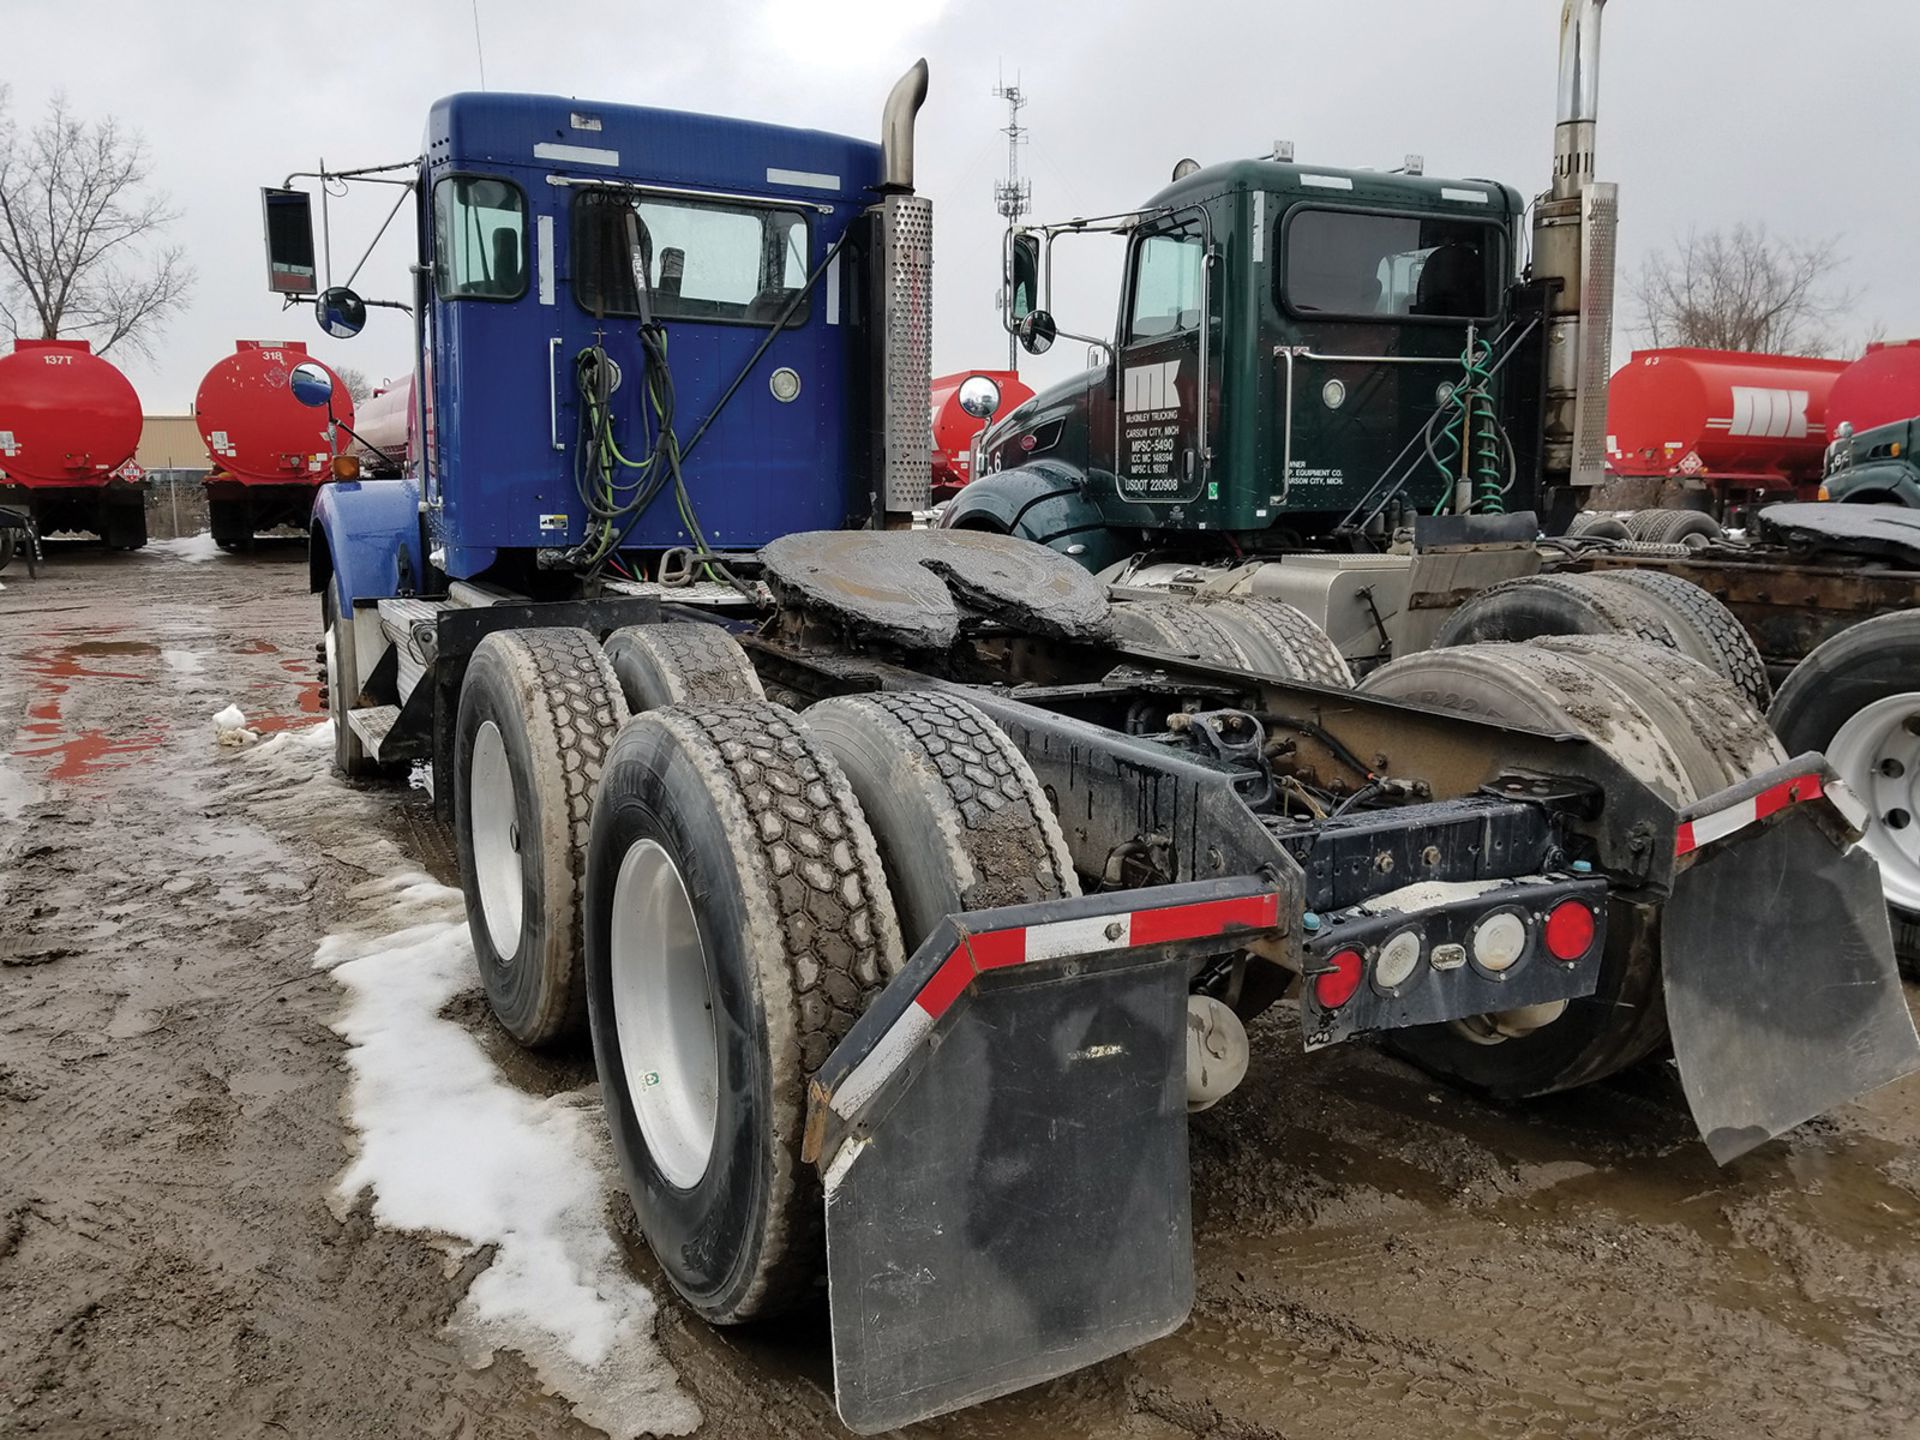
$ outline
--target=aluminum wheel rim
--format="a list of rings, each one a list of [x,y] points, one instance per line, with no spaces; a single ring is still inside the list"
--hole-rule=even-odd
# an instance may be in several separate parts
[[[689,1189],[702,1179],[710,1164],[718,1123],[719,1061],[709,968],[694,912],[683,879],[668,853],[653,840],[640,840],[624,855],[615,881],[609,948],[614,1019],[625,1083],[646,1148],[666,1181],[679,1189]]]
[[[501,960],[512,960],[520,945],[524,902],[521,856],[513,778],[502,734],[492,721],[483,722],[475,736],[468,781],[470,832],[483,915],[492,947]]]
[[[1920,911],[1920,732],[1920,692],[1885,697],[1864,707],[1842,725],[1826,749],[1833,768],[1871,812],[1862,843],[1879,864],[1884,894],[1889,902],[1909,911]]]

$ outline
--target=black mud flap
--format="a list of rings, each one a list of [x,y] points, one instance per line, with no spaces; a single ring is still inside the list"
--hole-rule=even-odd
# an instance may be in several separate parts
[[[1062,1375],[1171,1333],[1185,1321],[1193,1299],[1185,1086],[1186,1004],[1194,955],[1220,952],[1277,925],[1285,907],[1271,885],[1215,881],[978,913],[945,921],[831,1057],[815,1082],[807,1153],[823,1165],[836,1399],[842,1422],[863,1435],[890,1429]]]
[[[1877,865],[1852,839],[1845,809],[1854,805],[1817,756],[1806,757],[1683,811],[1678,851],[1684,864],[1661,923],[1665,995],[1673,1047],[1693,1116],[1712,1155],[1722,1164],[1811,1118],[1920,1068],[1920,1045],[1899,979]]]

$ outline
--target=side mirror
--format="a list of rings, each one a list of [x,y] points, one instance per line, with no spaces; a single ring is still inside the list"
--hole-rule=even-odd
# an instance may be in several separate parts
[[[363,330],[367,319],[366,303],[355,292],[344,287],[332,287],[320,294],[315,305],[316,318],[320,326],[329,336],[339,339],[353,338]]]
[[[1051,315],[1043,310],[1035,310],[1021,320],[1016,331],[1020,345],[1030,354],[1039,355],[1046,353],[1052,346],[1058,334],[1057,327]]]
[[[1037,307],[1040,265],[1040,248],[1038,236],[1028,233],[1014,233],[1010,238],[1009,279],[1009,294],[1007,310],[1007,325],[1010,330],[1016,329]]]
[[[1000,406],[1001,394],[998,384],[986,375],[975,375],[962,382],[957,393],[958,404],[967,415],[979,419],[987,419],[993,416]]]
[[[300,190],[263,188],[262,195],[270,290],[283,295],[313,295],[317,288],[310,195]]]
[[[309,360],[294,367],[289,376],[289,388],[294,396],[301,404],[315,408],[329,407],[334,384],[326,367]]]

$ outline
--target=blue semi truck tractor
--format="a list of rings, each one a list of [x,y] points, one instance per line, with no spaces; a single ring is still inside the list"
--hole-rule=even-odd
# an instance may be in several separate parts
[[[1298,610],[1271,597],[1196,598],[1160,629],[1064,554],[1005,535],[911,527],[928,489],[931,206],[913,190],[913,121],[928,78],[921,63],[888,97],[880,143],[663,110],[525,95],[456,95],[432,107],[423,154],[403,165],[324,177],[391,185],[418,241],[409,311],[418,341],[414,465],[397,479],[335,481],[317,500],[311,552],[338,769],[352,777],[422,765],[455,836],[479,975],[498,1023],[528,1046],[591,1042],[612,1137],[643,1233],[683,1303],[715,1324],[770,1320],[826,1292],[839,1414],[857,1432],[880,1431],[1056,1376],[1176,1330],[1192,1305],[1187,1116],[1228,1096],[1248,1071],[1248,1019],[1284,1003],[1306,1048],[1377,1042],[1462,1088],[1517,1098],[1585,1085],[1636,1063],[1675,1063],[1707,1145],[1724,1160],[1917,1064],[1858,804],[1817,754],[1786,756],[1742,693],[1679,654],[1605,636],[1441,649],[1383,666],[1358,690],[1338,649]],[[265,195],[272,284],[348,335],[382,302],[331,285],[297,175]],[[328,376],[296,370],[295,392],[326,407]]]

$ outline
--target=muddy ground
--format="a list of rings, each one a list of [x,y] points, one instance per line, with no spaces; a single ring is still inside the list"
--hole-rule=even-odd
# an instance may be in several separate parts
[[[0,1433],[85,1436],[519,1437],[590,1434],[512,1353],[471,1370],[444,1325],[486,1256],[451,1270],[434,1247],[327,1203],[349,1153],[337,984],[310,966],[320,937],[355,924],[345,892],[369,876],[356,836],[371,824],[418,865],[452,882],[451,849],[417,793],[375,789],[325,805],[278,795],[214,740],[209,716],[231,699],[268,730],[315,721],[314,617],[299,547],[191,564],[167,554],[62,554],[39,579],[0,574]],[[1920,1082],[1902,1083],[1720,1171],[1690,1134],[1671,1074],[1655,1071],[1548,1104],[1502,1110],[1465,1099],[1362,1047],[1305,1058],[1284,1015],[1261,1025],[1249,1083],[1192,1127],[1199,1304],[1181,1334],[1093,1370],[927,1428],[951,1437],[1609,1437],[1906,1436],[1920,1430]],[[772,1333],[711,1333],[663,1295],[658,1337],[716,1438],[835,1434],[825,1337],[817,1317]],[[517,1082],[545,1093],[591,1080],[584,1055],[547,1064],[508,1054],[475,1004],[464,1012]],[[642,1246],[628,1238],[635,1274],[654,1280]]]

